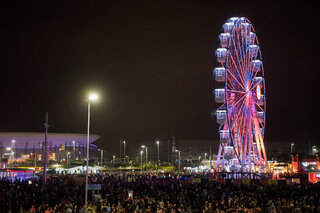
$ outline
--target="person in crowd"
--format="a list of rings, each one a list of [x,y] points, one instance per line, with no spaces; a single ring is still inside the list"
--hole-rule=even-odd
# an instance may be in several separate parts
[[[168,213],[194,213],[198,212],[211,213],[252,212],[320,212],[320,184],[312,184],[305,183],[292,185],[286,184],[263,184],[258,181],[254,181],[250,184],[242,184],[241,182],[227,183],[222,183],[211,181],[205,176],[198,176],[202,181],[189,181],[192,179],[172,175],[160,176],[149,174],[144,175],[132,173],[128,175],[124,174],[120,175],[115,173],[107,173],[89,177],[89,184],[101,184],[101,190],[95,192],[89,191],[89,200],[87,212],[98,213],[111,213],[132,212],[143,213],[147,212]],[[61,213],[70,213],[85,212],[84,205],[84,196],[85,186],[83,182],[78,181],[79,177],[64,175],[66,176],[51,176],[46,185],[40,180],[32,180],[31,185],[29,181],[19,180],[11,181],[4,179],[0,180],[0,212]],[[134,195],[129,197],[129,190]],[[93,196],[94,193],[102,195],[100,196]]]

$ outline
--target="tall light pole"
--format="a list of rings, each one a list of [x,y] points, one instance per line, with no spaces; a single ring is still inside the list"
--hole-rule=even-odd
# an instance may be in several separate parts
[[[180,174],[180,167],[181,163],[180,158],[180,150],[176,150],[176,151],[178,154],[178,174]]]
[[[12,154],[13,156],[12,152],[12,148],[11,147],[7,147],[6,150],[9,151],[10,151],[10,156],[9,157],[11,160],[11,169],[13,167],[12,164]]]
[[[204,157],[205,162],[206,160],[207,152],[206,154],[205,152]]]
[[[11,146],[12,160],[12,164],[13,166],[13,162],[15,157],[14,158],[15,150],[15,142],[17,141],[13,140],[10,142],[12,142]]]
[[[293,149],[294,143],[291,143],[291,153],[293,153]]]
[[[124,147],[124,163],[126,160],[126,141],[124,139],[123,143]]]
[[[113,165],[115,162],[115,157],[117,156],[113,155]]]
[[[141,173],[143,168],[142,162],[143,152],[144,151],[140,151],[140,159],[141,169]]]
[[[119,142],[120,142],[120,152],[119,161],[121,164],[121,148],[122,150],[121,146],[122,148],[121,138]]]
[[[159,164],[160,161],[159,156],[159,150],[160,142],[158,141],[156,142],[157,146],[157,152],[158,156],[157,154],[158,159],[157,159]]]
[[[101,148],[101,168],[103,165],[103,150]]]
[[[67,170],[69,167],[69,158],[70,152],[67,152]]]
[[[210,165],[210,171],[211,173],[212,165],[212,159],[211,146],[210,147],[209,159]]]
[[[72,141],[73,147],[73,157],[75,161],[76,158],[76,144],[74,140]]]
[[[157,147],[157,159],[156,168],[156,172],[158,172],[159,158],[159,148],[160,142],[158,141],[156,141]]]
[[[93,102],[97,100],[98,98],[97,94],[90,94],[87,101],[88,103],[88,116],[87,133],[87,149],[86,165],[86,176],[85,193],[85,206],[84,204],[85,212],[87,213],[88,193],[88,175],[89,157],[89,149],[90,141],[89,143],[90,137],[90,106],[91,102]]]
[[[140,147],[145,148],[146,152],[146,170],[147,172],[148,158],[148,150],[147,146],[143,145]]]

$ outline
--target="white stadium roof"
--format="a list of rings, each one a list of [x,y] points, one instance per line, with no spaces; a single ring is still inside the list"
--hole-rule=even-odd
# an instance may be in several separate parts
[[[15,147],[17,148],[21,148],[25,147],[27,141],[29,147],[35,146],[39,146],[39,142],[44,142],[45,140],[45,133],[41,133],[21,132],[0,132],[0,147],[10,147],[12,143],[12,140],[15,140]],[[85,134],[63,133],[48,133],[48,140],[47,138],[48,143],[52,143],[52,146],[60,146],[61,144],[65,145],[66,143],[69,144],[73,142],[71,141],[76,141],[76,145],[81,144],[81,145],[85,145],[87,140],[87,135]],[[92,143],[100,138],[100,136],[95,134],[90,134],[90,143]]]

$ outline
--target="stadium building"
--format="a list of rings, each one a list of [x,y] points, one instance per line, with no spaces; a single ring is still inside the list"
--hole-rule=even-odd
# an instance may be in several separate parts
[[[2,165],[9,163],[31,163],[39,161],[42,161],[42,157],[44,152],[45,133],[13,132],[0,132],[0,154]],[[64,161],[68,158],[72,161],[78,160],[81,161],[86,158],[86,154],[87,134],[59,133],[48,133],[47,143],[50,154],[49,155],[49,160],[55,162],[60,162]],[[97,146],[93,144],[93,143],[100,138],[100,135],[90,134],[90,140],[89,138],[90,146],[90,159],[94,159],[97,160],[99,155]]]

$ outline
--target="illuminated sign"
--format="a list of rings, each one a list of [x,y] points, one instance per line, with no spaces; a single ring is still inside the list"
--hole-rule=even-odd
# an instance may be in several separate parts
[[[306,167],[310,165],[315,165],[318,163],[314,162],[302,162],[302,164],[305,168]]]
[[[261,90],[260,85],[257,85],[256,92],[258,101],[259,100],[261,99]]]

